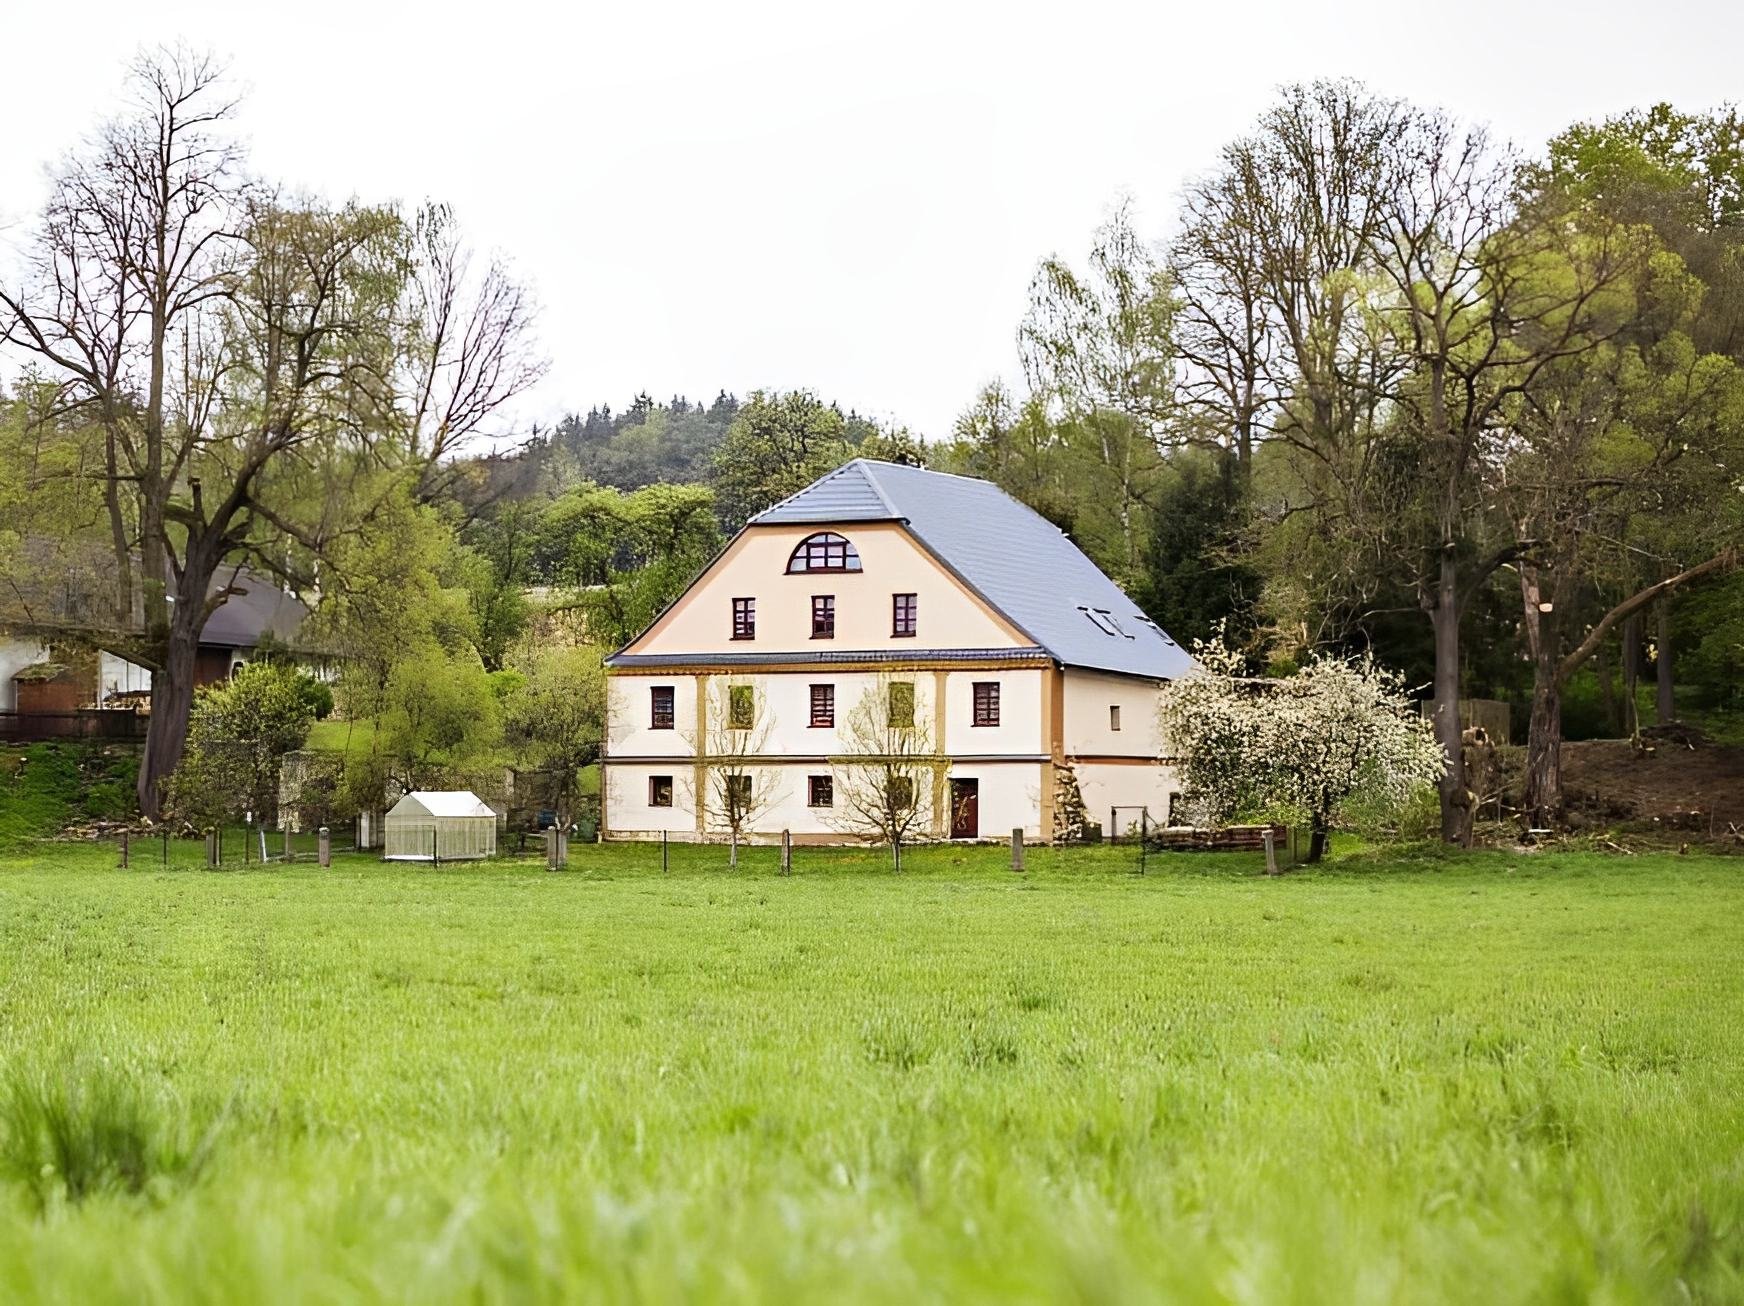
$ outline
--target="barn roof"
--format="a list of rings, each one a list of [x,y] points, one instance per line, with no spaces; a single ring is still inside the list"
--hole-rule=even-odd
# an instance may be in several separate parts
[[[415,791],[405,794],[386,815],[428,816],[434,818],[479,817],[495,818],[495,811],[470,791]]]
[[[891,463],[857,458],[751,519],[749,526],[898,521],[943,565],[1061,664],[1159,679],[1173,679],[1193,669],[1193,659],[1157,625],[1055,525],[990,482]]]

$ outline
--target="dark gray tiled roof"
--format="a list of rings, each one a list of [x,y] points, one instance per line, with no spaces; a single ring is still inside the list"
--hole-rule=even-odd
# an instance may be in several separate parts
[[[290,641],[308,614],[308,608],[295,596],[287,593],[271,579],[257,572],[244,569],[232,576],[232,568],[221,568],[211,587],[214,592],[222,588],[231,588],[242,592],[232,594],[208,618],[199,636],[199,642],[205,645],[253,648],[268,634],[282,641]]]
[[[857,459],[819,479],[806,489],[751,519],[751,525],[899,521],[949,569],[1060,663],[1164,680],[1177,677],[1194,667],[1190,655],[1142,615],[1139,609],[1060,529],[991,483],[897,464]]]
[[[1031,662],[1049,655],[1039,645],[1025,648],[928,650],[914,649],[782,652],[681,654],[613,654],[606,659],[606,665],[618,668],[655,668],[693,665],[699,663],[728,666],[753,666],[775,664],[861,664],[875,666],[901,666],[921,662]]]

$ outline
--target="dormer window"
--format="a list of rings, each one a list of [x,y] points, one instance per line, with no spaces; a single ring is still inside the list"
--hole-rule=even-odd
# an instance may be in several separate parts
[[[831,573],[860,572],[862,568],[860,558],[855,548],[844,536],[831,532],[820,532],[803,539],[790,556],[786,573]]]

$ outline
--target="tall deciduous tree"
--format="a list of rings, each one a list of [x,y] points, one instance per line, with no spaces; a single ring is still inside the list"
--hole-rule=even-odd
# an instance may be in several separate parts
[[[117,575],[115,626],[133,635],[131,654],[154,669],[151,722],[138,781],[141,810],[156,814],[163,784],[182,756],[192,698],[194,653],[204,621],[234,593],[228,578],[244,561],[305,590],[315,584],[315,565],[339,535],[358,528],[387,482],[406,475],[428,496],[442,462],[538,373],[525,352],[528,303],[499,267],[474,275],[444,213],[430,210],[408,225],[390,210],[351,205],[333,210],[279,197],[247,181],[227,127],[234,111],[212,60],[175,49],[145,59],[133,70],[138,112],[107,127],[63,167],[37,235],[28,284],[0,289],[6,340],[34,355],[62,387],[65,403],[92,413],[105,433],[104,485]],[[353,493],[365,484],[375,487],[362,508]]]

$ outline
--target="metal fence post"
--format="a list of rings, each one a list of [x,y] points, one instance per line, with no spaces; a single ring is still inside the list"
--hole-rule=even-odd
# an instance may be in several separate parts
[[[208,869],[219,867],[221,860],[221,833],[216,827],[207,831],[206,842],[207,864]]]
[[[1010,839],[1011,871],[1016,872],[1023,872],[1025,868],[1024,857],[1023,831],[1020,826],[1012,829]]]
[[[169,862],[169,833],[167,827],[162,833],[162,863],[163,869],[167,870]]]
[[[120,834],[119,865],[120,869],[127,869],[129,865],[129,833],[124,829]]]
[[[669,870],[668,850],[668,833],[664,828],[661,833],[662,837],[661,841],[662,849],[662,870],[664,874]]]
[[[1118,809],[1111,806],[1108,830],[1108,836],[1110,844],[1119,844],[1119,833],[1117,825],[1117,817]]]
[[[331,840],[329,827],[324,825],[318,828],[317,837],[317,853],[319,865],[324,868],[331,867]]]
[[[1148,806],[1141,808],[1140,848],[1140,875],[1146,874],[1148,860]]]
[[[781,850],[780,873],[784,876],[791,875],[792,863],[792,850],[791,833],[789,829],[783,829],[781,836]]]
[[[284,860],[287,865],[294,863],[294,856],[291,830],[286,826],[282,832],[283,838]]]

